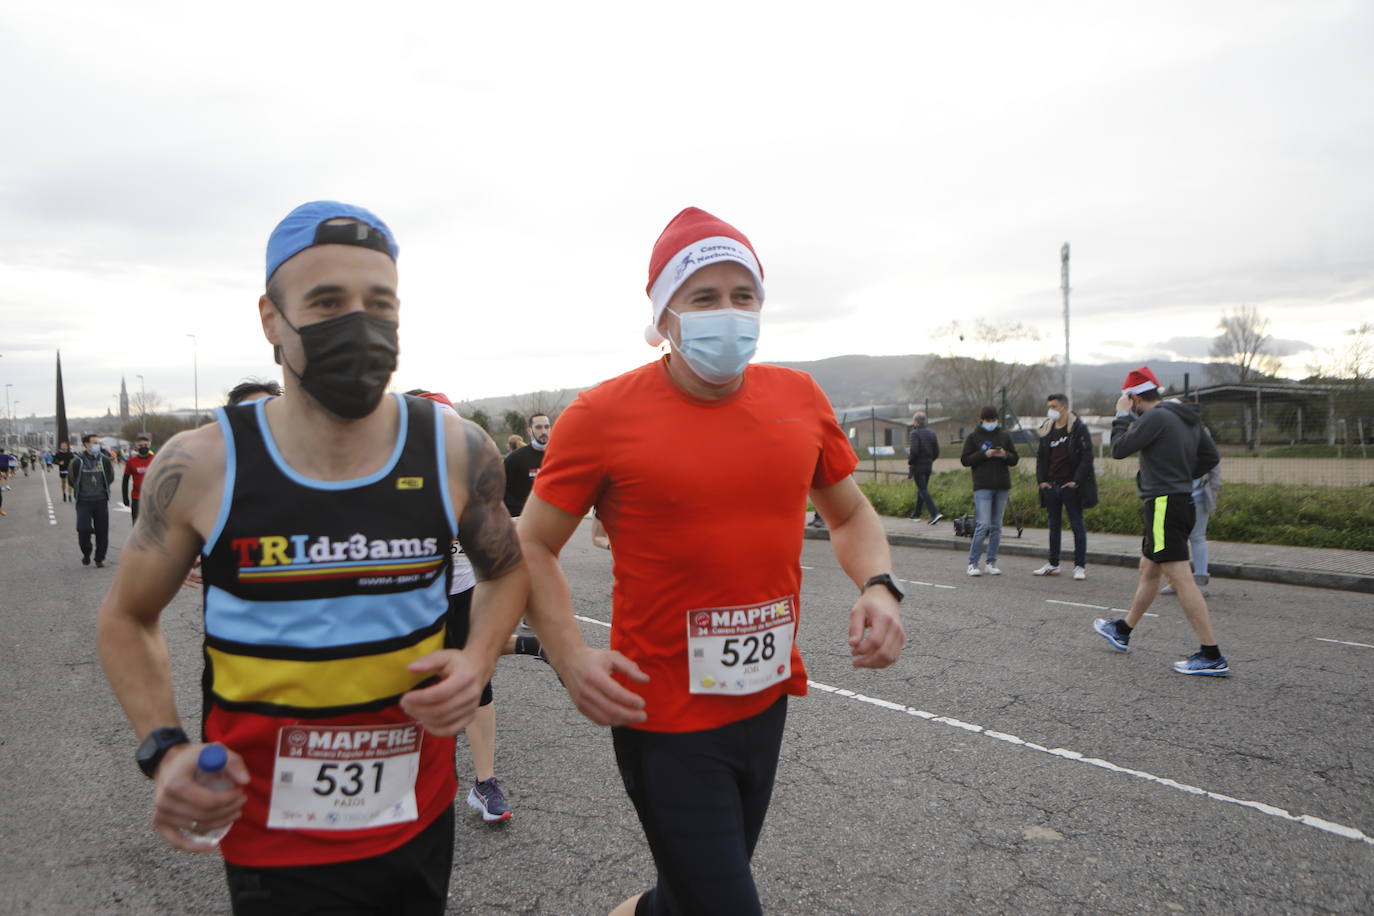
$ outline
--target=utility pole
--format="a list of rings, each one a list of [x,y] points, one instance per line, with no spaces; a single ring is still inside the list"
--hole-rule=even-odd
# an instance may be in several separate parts
[[[195,334],[188,333],[186,336],[190,337],[193,342],[193,375],[195,415],[195,424],[199,427],[198,394],[198,369],[197,338]]]
[[[12,383],[5,383],[6,405],[6,416],[7,422],[6,426],[5,441],[6,446],[10,445],[10,440],[13,430],[13,426],[10,401],[10,388],[13,387]]]
[[[140,432],[146,431],[147,408],[145,379],[144,381],[144,375],[140,374],[136,376],[140,380],[141,402],[141,419]]]
[[[1069,303],[1070,285],[1069,279],[1070,267],[1070,249],[1069,242],[1064,242],[1061,248],[1061,284],[1063,296],[1065,354],[1064,379],[1065,394],[1069,401],[1070,405],[1074,405],[1072,387],[1072,371],[1070,355],[1070,307]]]

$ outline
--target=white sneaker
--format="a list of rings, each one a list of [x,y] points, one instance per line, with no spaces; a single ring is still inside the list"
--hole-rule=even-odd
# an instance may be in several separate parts
[[[989,563],[985,567],[987,574],[994,576],[998,576],[1002,574],[1000,569],[994,564]]]
[[[967,575],[970,577],[978,577],[982,575],[982,573],[977,565],[971,564],[967,568]]]
[[[1075,565],[1073,573],[1073,579],[1076,580],[1081,581],[1086,579],[1086,572],[1084,567]]]
[[[1036,570],[1032,571],[1032,575],[1037,576],[1059,576],[1061,567],[1047,563]]]

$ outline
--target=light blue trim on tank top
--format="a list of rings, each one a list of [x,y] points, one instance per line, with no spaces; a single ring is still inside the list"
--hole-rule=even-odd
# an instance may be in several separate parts
[[[365,477],[340,481],[323,481],[304,476],[289,466],[278,449],[265,416],[266,398],[256,402],[255,409],[260,431],[271,459],[284,475],[299,485],[318,490],[344,490],[362,487],[378,482],[392,472],[402,452],[408,431],[408,412],[403,396],[398,393],[391,393],[398,407],[400,417],[396,441],[390,458],[379,470]]]
[[[357,594],[338,597],[281,601],[253,601],[242,599],[216,586],[207,588],[205,603],[205,630],[208,636],[249,644],[319,649],[398,638],[432,625],[447,612],[446,578],[439,577],[427,586],[399,593]],[[377,610],[384,605],[385,614]]]
[[[219,512],[214,527],[202,550],[202,556],[208,558],[222,533],[229,517],[232,504],[236,477],[236,445],[231,428],[223,407],[217,407],[214,412],[222,433],[225,445],[225,470],[223,483],[224,487]]]
[[[450,540],[456,538],[458,533],[457,520],[449,489],[447,467],[446,439],[442,403],[433,402],[436,433],[436,456],[439,479],[437,485],[442,496],[442,502],[451,531]]]

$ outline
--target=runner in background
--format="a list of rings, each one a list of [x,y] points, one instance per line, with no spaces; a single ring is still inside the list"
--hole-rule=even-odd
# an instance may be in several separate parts
[[[63,502],[71,500],[71,482],[69,476],[70,465],[74,456],[69,443],[64,441],[58,443],[56,452],[53,457],[53,462],[58,469]]]
[[[131,509],[132,523],[137,524],[143,478],[155,454],[151,449],[151,439],[147,432],[138,434],[135,441],[135,452],[126,460],[122,480],[122,503]]]

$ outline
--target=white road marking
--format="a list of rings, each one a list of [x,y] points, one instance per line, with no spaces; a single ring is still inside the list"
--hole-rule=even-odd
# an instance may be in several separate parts
[[[47,482],[47,473],[42,474],[43,484],[45,498],[50,525],[55,526],[57,522],[55,515],[55,510],[51,498]]]
[[[956,728],[1072,762],[1081,763],[1129,776],[1182,792],[1252,809],[1264,814],[1374,846],[1374,838],[1355,828],[1308,814],[1294,815],[1280,807],[1212,791],[1116,764],[1064,748],[1051,748],[975,724],[881,699],[868,696],[808,679],[809,686],[820,691],[928,721]],[[577,620],[609,628],[609,623],[580,615],[573,615]]]
[[[816,568],[811,566],[802,565],[799,567],[803,570],[813,570]]]
[[[1318,829],[1344,838],[1361,841],[1374,847],[1374,838],[1355,828],[1310,815],[1294,815],[1282,808],[1257,801],[1243,799],[1193,786],[1143,771],[1120,766],[1103,759],[1090,757],[1069,749],[1046,747],[1011,735],[959,720],[809,680],[808,685],[818,690],[910,716],[960,729],[1073,762],[1082,763],[1130,776],[1189,794],[1253,809],[1267,815]]]
[[[119,505],[114,506],[114,512],[120,512],[128,514],[131,514],[131,507]]]
[[[1065,601],[1053,599],[1046,599],[1046,602],[1055,604],[1099,610],[1117,612],[1123,614],[1128,613],[1128,609],[1119,608],[1076,602]],[[1160,615],[1146,611],[1143,616],[1153,617],[1157,617]]]
[[[1358,647],[1374,649],[1374,645],[1365,644],[1356,642],[1350,642],[1339,640],[1316,637],[1312,637],[1314,640],[1355,647]]]
[[[916,585],[936,588],[950,590],[957,590],[958,586],[945,585],[917,580],[903,579],[899,579],[898,581]]]

